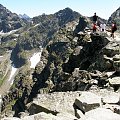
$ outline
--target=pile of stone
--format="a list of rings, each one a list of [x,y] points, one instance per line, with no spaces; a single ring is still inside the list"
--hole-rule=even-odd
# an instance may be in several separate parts
[[[120,120],[120,93],[116,93],[111,91],[108,91],[104,89],[103,89],[99,91],[86,91],[66,92],[57,92],[49,94],[39,94],[31,103],[27,104],[27,112],[21,112],[20,114],[20,118],[10,117],[12,118],[3,118],[2,120],[45,120]]]

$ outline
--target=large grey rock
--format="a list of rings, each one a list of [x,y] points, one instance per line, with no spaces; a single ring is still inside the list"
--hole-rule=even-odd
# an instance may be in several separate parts
[[[119,45],[120,43],[116,41],[111,41],[113,42],[109,42],[107,46],[103,49],[104,54],[108,56],[115,56],[116,54],[120,54],[120,49]]]
[[[78,46],[74,49],[73,54],[74,55],[76,56],[79,55],[81,50],[83,47],[82,46]]]
[[[58,114],[58,116],[52,115],[53,114],[49,114],[42,112],[34,115],[33,115],[22,118],[21,120],[73,120],[77,119],[77,118],[69,114]]]
[[[116,71],[120,71],[120,53],[119,54],[117,54],[113,57],[113,65]],[[119,51],[120,52],[120,50]],[[119,46],[120,47],[120,46]],[[120,49],[120,48],[119,49]]]
[[[26,116],[20,119],[19,118],[11,117],[10,119],[10,117],[2,119],[3,120],[73,120],[78,119],[76,117],[70,114],[66,113],[63,114],[63,113],[56,114],[58,115],[56,116],[52,114],[48,114],[43,112],[40,113],[28,116]]]
[[[114,61],[113,63],[113,67],[114,67],[116,71],[120,72],[120,60],[118,61]]]
[[[109,78],[108,80],[111,86],[112,84],[114,86],[115,85],[119,85],[120,87],[120,77],[112,77],[114,78]]]
[[[67,120],[73,120],[78,119],[76,117],[68,113],[58,113],[57,115],[58,119],[59,119],[62,120],[60,119]]]
[[[114,113],[120,114],[120,105],[114,104],[106,104],[102,107],[104,108],[112,110]]]
[[[79,120],[120,120],[120,115],[117,114],[112,112],[111,110],[103,108],[99,108],[92,110],[86,113],[84,117]]]
[[[116,54],[113,58],[114,61],[119,61],[120,59],[120,54]]]
[[[73,115],[75,115],[75,110],[73,106],[75,99],[75,98],[80,97],[78,96],[82,93],[80,92],[58,92],[60,93],[54,92],[56,93],[48,94],[39,94],[37,98],[38,99],[34,99],[33,102],[27,105],[28,107],[28,111],[29,109],[30,114],[35,114],[40,112],[53,113],[51,114],[64,113],[69,113]]]
[[[0,119],[2,120],[22,120],[20,118],[12,117],[6,117],[4,118]]]
[[[81,96],[77,98],[76,97],[75,103],[82,111],[86,112],[90,110],[94,109],[100,106],[101,104],[101,97],[100,97],[93,93],[89,92],[83,92]]]
[[[110,92],[110,93],[102,96],[104,104],[105,103],[109,103],[109,104],[113,103],[114,104],[119,103],[120,99],[120,94],[114,92]]]

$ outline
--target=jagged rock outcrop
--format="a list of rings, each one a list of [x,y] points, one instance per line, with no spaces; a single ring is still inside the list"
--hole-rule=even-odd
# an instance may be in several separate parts
[[[0,31],[7,32],[11,31],[12,30],[17,29],[23,26],[24,25],[25,25],[24,21],[22,19],[21,20],[17,14],[13,13],[7,9],[2,5],[0,3]]]
[[[20,113],[20,120],[25,120],[29,119],[36,120],[53,120],[51,119],[60,120],[82,120],[93,119],[98,120],[102,118],[104,120],[112,120],[112,119],[116,120],[120,120],[120,111],[119,107],[120,103],[120,100],[116,100],[116,95],[118,99],[120,96],[120,94],[103,89],[103,90],[98,91],[86,92],[79,91],[73,92],[57,92],[49,94],[39,94],[31,103],[27,104],[27,112],[24,112]],[[5,118],[1,120],[12,120],[9,118]],[[18,119],[16,118],[15,118],[16,120]]]
[[[120,19],[120,6],[116,11],[112,13],[108,20],[108,24],[111,24],[113,20],[114,21],[117,23],[117,27],[119,31],[120,29],[120,21],[119,23]]]

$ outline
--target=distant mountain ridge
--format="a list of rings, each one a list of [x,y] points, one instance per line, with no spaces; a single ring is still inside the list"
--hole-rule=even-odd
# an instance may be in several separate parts
[[[45,19],[49,19],[53,18],[57,20],[59,25],[60,26],[61,26],[71,21],[75,20],[75,19],[80,17],[81,16],[80,13],[76,12],[71,9],[67,7],[67,8],[64,9],[57,12],[53,14],[47,15],[45,14],[34,17],[33,18],[33,22],[36,24],[40,22],[41,22],[41,19],[43,21]]]
[[[31,19],[27,14],[22,14],[24,15],[20,14],[19,13],[19,17],[28,21],[32,20]]]
[[[17,29],[25,25],[24,21],[20,18],[19,17],[16,13],[13,13],[7,9],[7,8],[0,4],[0,31],[7,32],[11,31],[12,30]]]

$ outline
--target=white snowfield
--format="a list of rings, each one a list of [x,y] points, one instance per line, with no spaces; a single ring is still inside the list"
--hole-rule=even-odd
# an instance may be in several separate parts
[[[3,31],[0,31],[0,35],[2,36],[6,36],[12,34],[21,29],[22,28],[17,28],[19,29],[12,30],[8,32],[4,33]]]
[[[42,48],[41,51],[37,53],[34,53],[32,57],[30,59],[31,64],[30,68],[35,68],[35,67],[40,60],[41,58]]]
[[[12,82],[11,80],[12,78],[13,77],[17,70],[18,69],[12,66],[12,68],[10,76],[8,80],[9,81],[11,81],[12,84],[13,79]]]

